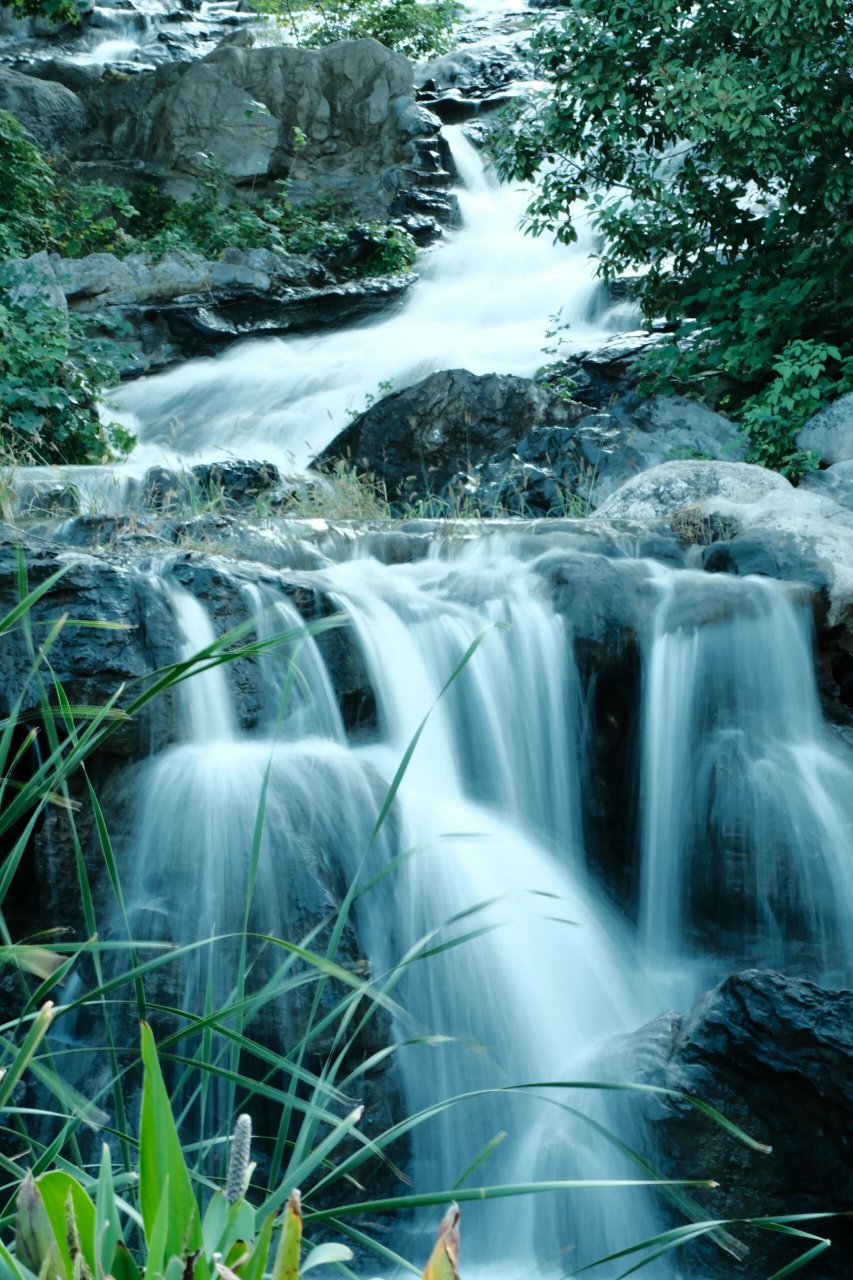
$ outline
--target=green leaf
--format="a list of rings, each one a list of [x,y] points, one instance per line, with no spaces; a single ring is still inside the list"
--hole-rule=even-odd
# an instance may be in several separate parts
[[[95,1240],[95,1207],[87,1192],[71,1174],[61,1170],[56,1170],[41,1175],[36,1183],[43,1200],[59,1249],[66,1275],[70,1278],[76,1275],[67,1219],[67,1206],[70,1199],[77,1236],[82,1254],[89,1272],[96,1275]]]
[[[141,1029],[142,1056],[144,1069],[139,1142],[139,1171],[140,1203],[146,1238],[150,1242],[160,1210],[164,1185],[169,1180],[170,1192],[166,1207],[166,1225],[158,1224],[165,1233],[163,1247],[165,1257],[184,1256],[200,1248],[202,1244],[201,1221],[198,1207],[173,1118],[170,1099],[163,1080],[153,1036],[149,1026],[143,1022]]]
[[[22,1181],[17,1198],[16,1235],[16,1253],[19,1261],[38,1276],[45,1267],[48,1273],[68,1275],[54,1230],[39,1190],[29,1172]]]
[[[98,1280],[113,1274],[113,1261],[117,1247],[122,1240],[122,1233],[112,1174],[112,1161],[109,1147],[105,1142],[102,1146],[102,1151],[96,1197],[95,1238],[97,1257],[97,1272]]]

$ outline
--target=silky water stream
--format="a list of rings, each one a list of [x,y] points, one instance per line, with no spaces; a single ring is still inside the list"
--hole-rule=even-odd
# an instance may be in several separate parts
[[[458,125],[445,130],[462,183],[458,193],[463,225],[423,259],[418,280],[401,309],[380,320],[317,336],[246,340],[215,359],[196,359],[174,370],[139,380],[117,391],[110,408],[140,439],[130,464],[183,464],[226,457],[259,457],[275,462],[286,473],[303,466],[347,425],[349,411],[357,412],[388,383],[400,390],[438,369],[463,368],[475,373],[501,372],[530,376],[543,361],[542,349],[550,318],[563,299],[568,349],[591,348],[612,332],[600,307],[600,289],[594,279],[588,243],[567,247],[525,236],[519,227],[527,196],[525,191],[499,185]]]
[[[641,863],[640,904],[615,906],[601,887],[585,850],[588,706],[569,621],[555,607],[554,570],[585,553],[567,531],[530,540],[506,528],[489,536],[437,539],[423,560],[392,564],[360,550],[358,541],[317,569],[288,576],[292,589],[313,591],[342,612],[376,709],[370,727],[345,727],[323,647],[310,638],[298,646],[299,677],[281,708],[287,663],[269,654],[254,673],[266,710],[251,733],[240,727],[233,674],[219,669],[183,686],[182,741],[148,761],[137,784],[138,832],[128,852],[135,933],[187,941],[240,930],[257,808],[268,777],[262,846],[250,918],[258,932],[309,931],[316,904],[315,872],[329,885],[376,880],[355,906],[356,931],[373,975],[387,974],[426,937],[434,954],[410,963],[394,992],[407,1014],[395,1027],[402,1089],[409,1113],[456,1094],[528,1083],[612,1078],[608,1045],[674,1003],[683,1008],[721,973],[760,960],[818,977],[850,975],[851,873],[845,859],[853,812],[851,763],[821,720],[813,676],[807,600],[780,584],[676,570],[624,556],[619,569],[643,585],[643,614],[633,620],[643,656],[640,736],[634,774],[620,803],[639,795],[637,848],[620,851]],[[411,1170],[417,1192],[450,1187],[471,1159],[500,1131],[508,1135],[476,1176],[477,1183],[641,1177],[636,1167],[560,1104],[577,1108],[642,1150],[646,1137],[631,1105],[588,1092],[550,1088],[469,1100],[443,1113],[414,1135]],[[510,1274],[561,1273],[652,1233],[660,1223],[650,1192],[588,1189],[498,1204],[466,1206],[466,1258]],[[291,600],[266,574],[256,585],[238,587],[261,635],[300,624]],[[184,655],[210,642],[214,628],[198,600],[173,581],[168,561],[159,578],[172,603]],[[236,979],[224,949],[213,977],[207,960],[185,968],[179,998],[192,1008],[227,994]],[[371,845],[377,813],[406,749],[428,715],[388,820]],[[692,1274],[660,1261],[648,1273],[659,1278]],[[275,1030],[283,1039],[296,1031],[285,1008]]]

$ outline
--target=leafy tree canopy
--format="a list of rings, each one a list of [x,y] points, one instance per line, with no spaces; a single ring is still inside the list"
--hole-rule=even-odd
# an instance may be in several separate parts
[[[495,137],[495,155],[501,175],[538,183],[529,211],[531,229],[574,241],[577,202],[583,202],[603,240],[599,270],[606,279],[640,267],[637,296],[647,318],[661,315],[684,322],[675,342],[655,358],[670,379],[689,379],[710,368],[724,376],[735,405],[763,392],[786,350],[786,370],[805,353],[828,390],[846,388],[853,373],[853,13],[849,0],[608,0],[574,0],[557,23],[543,21],[532,43],[550,90],[515,108]],[[785,435],[761,460],[785,464],[796,411],[776,427]]]

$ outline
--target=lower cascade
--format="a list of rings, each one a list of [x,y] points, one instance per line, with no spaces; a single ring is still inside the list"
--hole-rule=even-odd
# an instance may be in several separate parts
[[[642,1152],[647,1134],[629,1096],[558,1087],[559,1082],[632,1078],[620,1039],[673,1005],[683,1008],[716,979],[721,954],[727,968],[760,963],[830,982],[850,980],[853,880],[846,852],[853,812],[852,757],[822,721],[812,667],[806,600],[783,584],[673,569],[625,554],[607,560],[636,604],[630,623],[641,651],[639,683],[626,696],[636,726],[630,779],[610,777],[635,836],[619,856],[636,867],[634,900],[614,901],[589,846],[592,784],[588,748],[594,711],[571,608],[554,584],[575,566],[594,576],[599,559],[556,535],[535,540],[504,532],[435,542],[422,560],[389,564],[355,542],[315,567],[287,575],[291,599],[269,580],[239,588],[259,637],[289,630],[292,642],[259,658],[254,673],[262,710],[250,732],[241,726],[233,674],[220,667],[182,685],[180,741],[136,768],[114,805],[124,816],[131,935],[189,943],[237,934],[246,923],[255,935],[304,938],[352,885],[357,964],[395,998],[391,1029],[408,1114],[471,1093],[413,1133],[413,1180],[418,1191],[450,1187],[503,1131],[487,1163],[488,1181],[506,1184],[546,1179],[643,1179],[644,1172],[602,1129]],[[500,1203],[467,1207],[465,1231],[471,1258],[522,1273],[537,1263],[555,1273],[616,1251],[662,1228],[657,1204],[646,1190],[609,1190],[524,1198],[510,1215]],[[292,592],[320,597],[343,616],[349,646],[362,665],[364,716],[343,718],[321,638],[304,635]],[[224,941],[214,964],[203,949],[187,958],[174,1005],[194,1009],[225,1000],[237,980],[239,943]],[[180,657],[204,648],[216,637],[211,616],[165,561],[155,580],[174,613]],[[298,1008],[279,1005],[265,1034],[281,1041],[298,1034]],[[251,981],[267,980],[281,959],[260,946]],[[649,1270],[656,1277],[689,1276],[664,1259]],[[393,785],[396,796],[378,830],[376,820]]]

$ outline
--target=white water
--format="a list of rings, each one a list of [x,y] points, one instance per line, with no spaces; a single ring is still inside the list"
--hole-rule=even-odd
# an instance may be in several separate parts
[[[117,391],[108,409],[137,433],[139,440],[130,465],[176,464],[227,457],[256,457],[275,462],[287,472],[304,465],[349,423],[348,412],[364,409],[367,396],[379,394],[381,382],[400,389],[441,368],[465,368],[475,373],[500,372],[531,376],[544,359],[542,352],[550,317],[562,306],[562,320],[570,322],[567,350],[593,346],[609,335],[605,322],[596,318],[598,291],[589,257],[589,241],[568,247],[525,236],[519,228],[527,197],[525,191],[498,184],[459,128],[446,130],[463,183],[459,196],[464,225],[423,259],[420,277],[400,311],[375,322],[317,336],[248,340],[213,359],[197,359],[172,371],[139,380]]]
[[[739,961],[781,967],[800,954],[800,963],[817,978],[845,981],[853,967],[853,877],[849,855],[853,833],[853,771],[822,722],[812,665],[810,616],[807,602],[776,582],[660,571],[646,661],[643,761],[643,826],[641,927],[645,950],[652,961],[684,976],[689,958],[734,950]]]
[[[253,734],[238,729],[234,674],[218,670],[184,686],[185,741],[153,758],[139,780],[138,839],[129,856],[134,935],[186,941],[250,928],[298,939],[320,926],[349,882],[377,881],[356,903],[357,934],[377,981],[410,957],[394,993],[408,1013],[396,1029],[401,1041],[440,1037],[440,1043],[404,1046],[398,1053],[409,1113],[456,1094],[529,1082],[609,1078],[607,1043],[674,1004],[685,1009],[713,975],[715,950],[725,953],[725,971],[759,960],[826,978],[849,966],[853,892],[849,854],[853,773],[821,722],[813,678],[807,612],[789,588],[768,581],[731,579],[625,560],[626,573],[648,575],[648,613],[635,619],[644,648],[642,733],[636,770],[641,781],[642,892],[637,930],[612,908],[586,869],[582,752],[587,718],[569,628],[553,609],[547,580],[556,560],[584,554],[556,535],[538,553],[509,530],[482,539],[437,543],[422,562],[386,565],[353,547],[344,561],[293,574],[298,591],[316,590],[346,610],[375,699],[377,718],[370,741],[346,736],[324,651],[310,638],[262,659],[255,677],[267,707]],[[508,1135],[474,1177],[478,1184],[551,1179],[637,1177],[637,1168],[559,1105],[574,1106],[652,1157],[632,1105],[554,1089],[470,1100],[440,1116],[415,1135],[414,1191],[448,1188],[482,1147],[503,1130]],[[537,1265],[550,1273],[568,1253],[575,1266],[655,1232],[661,1223],[646,1192],[588,1191],[466,1208],[466,1254],[507,1274]],[[175,1004],[225,999],[236,983],[237,943],[187,963]],[[240,589],[261,637],[298,625],[298,614],[271,577]],[[214,634],[201,604],[168,581],[183,658]],[[371,845],[371,831],[387,786],[428,715],[387,823]],[[289,1005],[275,1009],[275,1034],[285,1041],[296,1032],[299,1012]],[[263,793],[267,810],[254,870],[251,839]],[[255,989],[271,976],[269,956],[248,975]],[[657,1280],[673,1280],[673,1264],[658,1262],[648,1273]],[[442,687],[480,637],[479,646],[443,695]],[[699,946],[694,917],[705,923]]]

